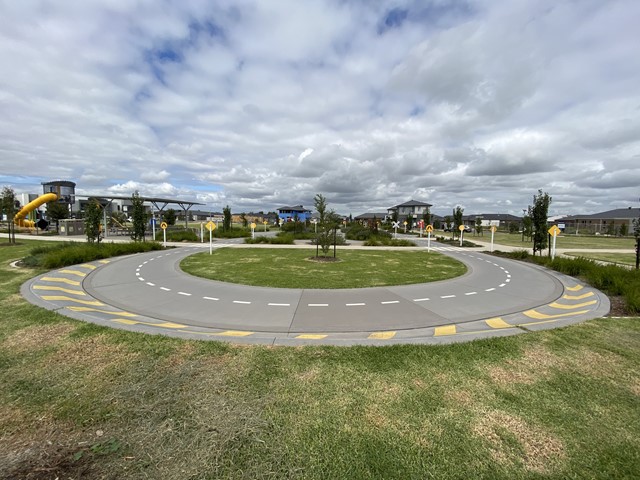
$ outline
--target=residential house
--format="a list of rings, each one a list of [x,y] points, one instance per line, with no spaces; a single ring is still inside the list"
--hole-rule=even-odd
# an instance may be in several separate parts
[[[304,208],[301,204],[296,206],[284,206],[277,209],[279,218],[281,222],[295,221],[296,219],[301,222],[305,222],[311,218],[311,211]]]
[[[616,209],[594,214],[585,214],[569,216],[557,220],[557,224],[567,232],[587,234],[615,234],[620,231],[621,225],[626,225],[628,234],[632,234],[634,229],[633,220],[640,218],[640,208],[629,208]]]
[[[410,215],[414,221],[414,223],[422,219],[423,216],[432,205],[427,203],[413,200],[389,208],[387,214],[390,218],[397,212],[399,222],[405,221]]]

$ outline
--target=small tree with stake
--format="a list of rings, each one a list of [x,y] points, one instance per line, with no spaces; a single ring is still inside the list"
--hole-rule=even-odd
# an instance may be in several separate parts
[[[638,270],[640,266],[640,216],[639,218],[633,220],[634,232],[634,236],[636,240],[636,270]]]
[[[9,239],[9,244],[15,244],[15,230],[14,219],[16,212],[16,207],[15,202],[16,202],[14,190],[11,187],[5,186],[2,191],[1,207],[0,214],[3,213],[7,216]]]
[[[335,239],[335,230],[337,227],[339,221],[334,211],[332,210],[328,211],[326,199],[323,195],[317,194],[314,199],[315,207],[318,213],[319,217],[317,226],[318,230],[316,236],[316,243],[321,248],[323,257],[328,257],[328,254],[331,244]]]
[[[542,251],[547,247],[547,228],[548,210],[551,203],[552,199],[547,193],[543,193],[542,189],[539,189],[538,194],[533,196],[533,205],[531,209],[531,215],[533,230],[533,250],[534,256],[537,250],[542,256]]]
[[[91,199],[86,207],[84,220],[85,226],[85,234],[86,234],[88,243],[100,242],[100,225],[102,213],[102,207],[96,199]]]
[[[137,191],[132,196],[131,200],[132,204],[132,220],[133,224],[131,236],[132,240],[137,241],[145,241],[145,235],[147,219],[147,215],[144,206],[144,202]]]

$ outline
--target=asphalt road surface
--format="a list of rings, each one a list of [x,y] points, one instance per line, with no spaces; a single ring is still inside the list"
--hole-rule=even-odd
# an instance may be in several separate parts
[[[601,293],[571,278],[533,265],[492,256],[475,251],[432,243],[432,249],[458,259],[468,266],[467,274],[451,280],[424,284],[375,288],[330,290],[262,288],[218,282],[194,277],[181,271],[179,266],[181,259],[204,249],[200,245],[117,258],[57,270],[31,280],[23,286],[22,293],[32,302],[72,317],[114,327],[200,339],[230,340],[237,342],[289,345],[326,343],[338,345],[412,343],[444,343],[520,333],[532,330],[557,327],[606,315],[610,309],[608,299]]]

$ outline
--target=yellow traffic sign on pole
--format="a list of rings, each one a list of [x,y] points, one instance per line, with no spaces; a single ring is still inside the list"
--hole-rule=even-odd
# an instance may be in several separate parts
[[[493,233],[495,233],[497,231],[497,227],[494,225],[493,224],[490,228],[490,232]]]
[[[168,225],[167,224],[166,222],[162,222],[160,225],[160,227],[164,230],[166,229]]]
[[[550,229],[549,227],[548,233],[555,237],[561,233],[561,231],[558,227],[557,225],[553,225]]]
[[[211,232],[216,229],[216,226],[214,222],[210,221],[205,224],[205,225],[207,229]]]
[[[464,225],[460,225],[458,228],[460,232],[464,231],[465,227]]]
[[[251,222],[253,223],[250,224],[251,228],[251,229],[255,229],[256,227],[256,223]]]

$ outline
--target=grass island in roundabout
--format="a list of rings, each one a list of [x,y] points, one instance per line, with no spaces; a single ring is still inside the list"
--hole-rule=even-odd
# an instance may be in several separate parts
[[[424,283],[450,279],[464,274],[468,270],[464,264],[452,258],[435,252],[417,251],[341,250],[335,261],[316,261],[315,251],[307,249],[293,249],[273,248],[245,249],[224,248],[216,250],[212,255],[208,253],[199,253],[185,258],[180,265],[183,271],[192,275],[218,281],[256,286],[283,288],[328,289],[363,288]],[[335,260],[332,256],[327,260]]]

